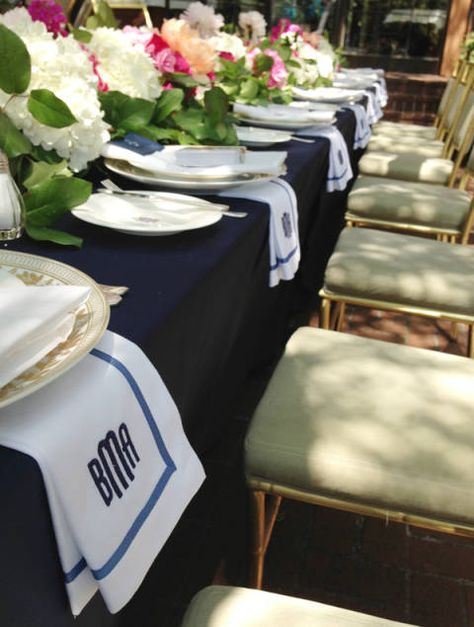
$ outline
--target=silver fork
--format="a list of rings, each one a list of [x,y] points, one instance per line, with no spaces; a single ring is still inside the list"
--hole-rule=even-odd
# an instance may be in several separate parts
[[[226,216],[236,218],[243,218],[249,215],[245,212],[229,211],[229,205],[204,202],[198,199],[189,200],[185,199],[178,199],[174,200],[166,196],[166,201],[172,204],[193,208],[197,210],[202,209],[208,211],[216,211]],[[159,192],[131,191],[124,190],[108,179],[104,179],[101,183],[105,189],[98,189],[98,193],[103,193],[111,195],[118,195],[133,196],[152,199],[159,199]]]

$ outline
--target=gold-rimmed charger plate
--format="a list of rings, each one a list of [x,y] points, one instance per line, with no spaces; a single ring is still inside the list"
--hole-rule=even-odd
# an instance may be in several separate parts
[[[274,178],[279,175],[274,173],[240,173],[232,176],[222,175],[214,177],[210,176],[193,175],[189,174],[186,178],[164,174],[160,174],[141,168],[123,160],[106,158],[104,163],[108,169],[129,179],[138,182],[154,187],[160,187],[198,192],[202,193],[206,191],[213,192],[244,184],[260,182]],[[280,175],[284,174],[287,170],[283,165],[279,174]]]
[[[18,376],[0,389],[0,408],[8,405],[38,390],[58,377],[74,365],[96,345],[106,330],[110,314],[110,309],[100,288],[88,275],[70,266],[54,260],[30,254],[0,250],[0,269],[11,274],[26,285],[69,285],[86,286],[90,288],[90,294],[86,302],[76,311],[73,329],[66,341],[60,344],[36,364]]]

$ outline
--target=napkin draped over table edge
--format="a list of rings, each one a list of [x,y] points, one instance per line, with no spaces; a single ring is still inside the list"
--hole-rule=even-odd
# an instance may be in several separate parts
[[[73,368],[48,386],[2,410],[0,425],[0,443],[32,456],[37,460],[44,478],[61,563],[72,612],[77,616],[99,588],[109,610],[116,613],[130,600],[188,504],[205,478],[202,466],[185,436],[178,411],[161,378],[144,354],[136,345],[113,333],[107,331],[95,349]]]
[[[290,184],[279,177],[266,182],[238,187],[221,191],[218,196],[249,199],[268,204],[270,208],[269,233],[270,268],[269,277],[269,287],[275,287],[282,280],[292,280],[297,272],[301,255],[299,239],[297,199],[294,191]]]

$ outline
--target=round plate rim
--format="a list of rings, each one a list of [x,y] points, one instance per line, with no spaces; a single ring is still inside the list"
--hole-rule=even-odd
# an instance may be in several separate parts
[[[62,375],[83,358],[99,341],[107,328],[110,317],[110,308],[103,293],[97,283],[86,273],[68,264],[46,257],[20,251],[0,250],[0,266],[8,266],[22,269],[44,275],[63,282],[67,285],[72,285],[61,272],[72,274],[76,281],[74,284],[84,285],[91,288],[91,292],[85,304],[91,315],[85,336],[77,347],[62,361],[48,373],[41,378],[0,400],[0,408],[5,407],[31,394],[44,387]],[[51,266],[60,270],[59,275],[49,273],[41,265]],[[22,373],[10,382],[11,383],[26,373]]]

